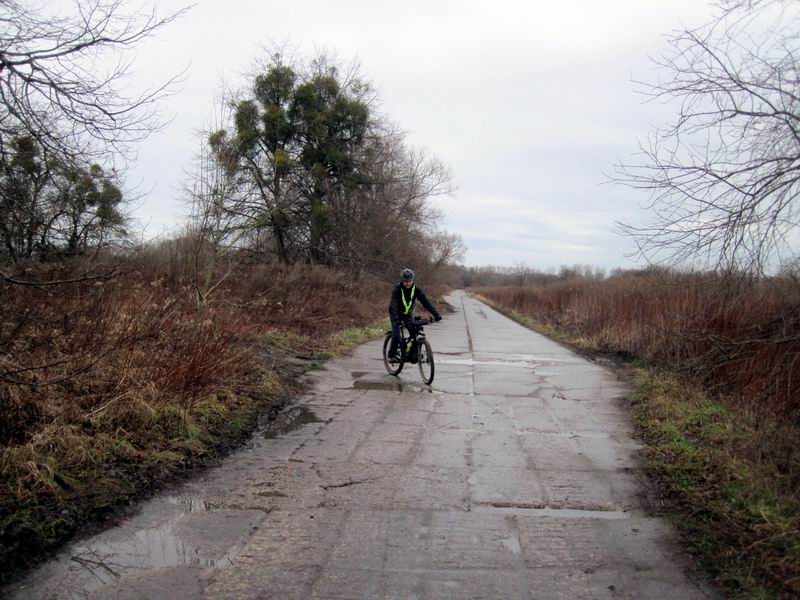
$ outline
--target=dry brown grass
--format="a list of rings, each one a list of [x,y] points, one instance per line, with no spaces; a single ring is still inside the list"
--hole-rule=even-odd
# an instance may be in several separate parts
[[[341,331],[368,325],[383,317],[388,301],[388,286],[372,279],[353,280],[345,275],[317,267],[299,266],[288,269],[269,265],[227,264],[214,276],[223,281],[203,308],[196,305],[191,271],[179,256],[163,252],[126,264],[124,274],[105,280],[91,280],[54,286],[35,286],[0,283],[0,550],[0,579],[63,541],[84,521],[93,519],[244,435],[297,373],[283,372],[280,345],[291,337],[319,342],[319,349],[342,348]],[[74,279],[86,271],[86,264],[63,264],[22,273],[20,279],[43,281]]]

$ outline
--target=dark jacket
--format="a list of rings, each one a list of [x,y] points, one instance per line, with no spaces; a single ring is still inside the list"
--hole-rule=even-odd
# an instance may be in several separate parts
[[[410,317],[413,312],[416,301],[419,300],[423,307],[431,313],[436,318],[441,317],[436,309],[430,302],[422,290],[419,286],[406,290],[401,281],[393,288],[389,308],[390,320],[395,321],[400,320],[406,317],[405,308],[401,293],[407,302],[411,295],[411,289],[415,289],[413,298],[411,298],[411,308],[407,316]]]

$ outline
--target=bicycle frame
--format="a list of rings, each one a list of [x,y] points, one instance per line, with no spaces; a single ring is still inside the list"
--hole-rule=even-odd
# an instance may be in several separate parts
[[[383,353],[384,364],[390,375],[398,375],[402,370],[405,363],[417,364],[424,383],[429,384],[433,381],[434,363],[432,350],[424,332],[424,326],[430,324],[430,320],[416,319],[410,323],[401,324],[399,345],[400,357],[400,362],[394,362],[389,358],[388,354],[393,332],[387,332],[384,340]],[[403,334],[407,331],[408,335]]]
[[[404,362],[416,363],[416,361],[409,360],[409,352],[414,350],[426,339],[424,331],[424,326],[430,324],[430,320],[416,320],[410,323],[413,330],[405,323],[401,326],[400,347],[401,352]],[[409,335],[403,335],[403,331],[407,331]]]

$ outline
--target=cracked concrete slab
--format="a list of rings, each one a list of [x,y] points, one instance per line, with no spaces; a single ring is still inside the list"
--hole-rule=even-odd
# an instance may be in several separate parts
[[[631,423],[620,400],[629,390],[613,373],[520,326],[459,291],[448,298],[456,311],[427,331],[438,363],[432,387],[421,385],[418,372],[408,364],[398,378],[387,375],[381,361],[381,341],[371,342],[307,375],[309,390],[274,427],[255,436],[246,447],[178,489],[144,504],[137,516],[113,529],[71,547],[7,593],[10,598],[196,598],[200,599],[417,598],[585,599],[589,598],[711,598],[714,594],[688,577],[686,560],[676,549],[671,529],[663,520],[649,516],[638,503],[643,485]]]

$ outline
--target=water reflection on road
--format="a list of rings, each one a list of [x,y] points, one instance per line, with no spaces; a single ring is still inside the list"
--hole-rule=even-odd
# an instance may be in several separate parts
[[[90,575],[83,588],[87,591],[118,579],[124,572],[133,569],[146,569],[185,565],[216,566],[219,561],[230,563],[233,557],[227,555],[220,557],[205,555],[201,549],[181,539],[176,532],[176,525],[188,514],[207,511],[216,507],[198,498],[182,498],[172,497],[165,500],[176,505],[180,511],[175,517],[158,527],[138,530],[131,537],[117,541],[112,541],[74,547],[71,561],[76,564],[69,570],[83,570],[85,575]]]

